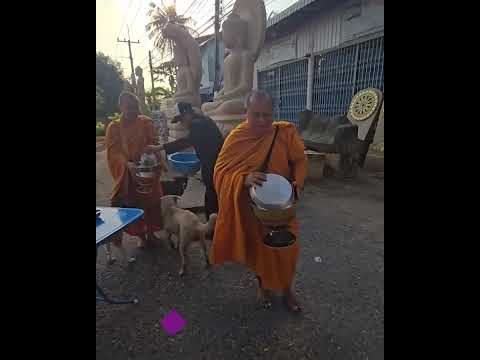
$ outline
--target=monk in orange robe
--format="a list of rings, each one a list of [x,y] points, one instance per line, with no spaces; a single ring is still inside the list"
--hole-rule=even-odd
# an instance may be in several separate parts
[[[247,120],[235,128],[227,137],[217,160],[214,172],[214,183],[219,199],[219,211],[215,229],[214,238],[210,253],[211,264],[219,264],[227,261],[231,261],[244,264],[256,273],[259,284],[257,299],[267,307],[271,305],[272,291],[282,291],[286,305],[294,312],[300,312],[300,306],[294,294],[292,287],[299,251],[298,239],[294,244],[283,248],[272,248],[264,245],[263,240],[270,231],[255,216],[250,206],[249,188],[255,184],[261,185],[265,180],[265,174],[259,173],[258,170],[266,158],[274,136],[274,128],[279,127],[268,167],[268,172],[278,174],[292,181],[298,193],[302,190],[306,174],[306,160],[303,143],[294,125],[287,122],[273,122],[272,117],[273,107],[270,95],[262,91],[255,91],[247,98]],[[293,219],[287,229],[297,237],[298,233],[298,221]]]
[[[120,121],[111,122],[108,127],[106,133],[107,158],[108,166],[114,182],[111,200],[112,207],[135,207],[144,209],[144,218],[126,228],[128,234],[139,237],[138,247],[143,247],[146,243],[155,238],[153,232],[161,229],[160,198],[163,194],[160,181],[155,182],[151,193],[147,195],[142,195],[136,192],[136,183],[134,171],[134,162],[138,162],[148,145],[158,145],[153,121],[149,118],[140,114],[140,108],[138,98],[133,93],[123,92],[119,98],[119,107],[121,111]],[[111,240],[114,245],[120,246],[122,238],[120,234]]]

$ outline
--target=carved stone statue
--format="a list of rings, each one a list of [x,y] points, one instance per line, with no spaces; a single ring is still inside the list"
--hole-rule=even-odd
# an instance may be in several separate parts
[[[137,76],[136,85],[137,83],[136,94],[142,104],[145,104],[145,92],[144,85],[143,70],[141,67],[137,66],[135,69],[135,75]]]
[[[124,80],[123,83],[123,91],[128,91],[134,93],[135,93],[134,87],[132,85],[128,80]]]
[[[174,24],[168,23],[163,30],[163,35],[174,42],[174,55],[175,65],[177,69],[176,74],[176,91],[171,106],[173,110],[174,102],[187,102],[191,104],[193,108],[199,111],[201,102],[199,91],[202,73],[200,48],[196,40],[183,28]],[[188,135],[188,130],[183,127],[181,123],[171,124],[172,117],[168,118],[169,139],[172,140],[182,138]]]
[[[222,25],[222,34],[224,45],[228,50],[228,54],[224,60],[223,87],[212,102],[202,104],[202,111],[216,121],[221,131],[226,135],[240,122],[245,119],[244,101],[247,94],[252,90],[254,65],[264,41],[265,37],[266,21],[265,3],[261,0],[237,0],[230,15]]]
[[[177,83],[175,97],[176,102],[188,102],[194,107],[200,108],[200,96],[199,91],[201,78],[202,74],[200,50],[197,41],[183,28],[177,25],[170,23],[163,30],[163,35],[174,42],[174,54],[175,64],[177,68],[176,79]]]

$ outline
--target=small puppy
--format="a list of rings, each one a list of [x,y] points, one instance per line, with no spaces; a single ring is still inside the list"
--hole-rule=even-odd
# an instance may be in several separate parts
[[[169,240],[173,248],[175,248],[170,235],[175,234],[178,238],[178,247],[181,258],[181,267],[179,273],[180,276],[184,275],[186,264],[186,252],[190,244],[195,241],[200,241],[203,248],[206,264],[206,268],[210,265],[208,257],[205,239],[207,234],[213,233],[217,214],[211,214],[207,223],[202,223],[196,215],[190,211],[178,207],[178,201],[181,197],[174,195],[168,195],[161,198],[161,209],[164,228],[168,235]]]

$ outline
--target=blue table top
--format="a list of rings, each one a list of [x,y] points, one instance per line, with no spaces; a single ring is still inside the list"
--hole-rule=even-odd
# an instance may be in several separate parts
[[[102,207],[96,207],[96,209],[101,211],[100,216],[96,218],[96,246],[99,246],[103,244],[107,238],[140,218],[143,216],[144,210],[133,208],[124,208]]]

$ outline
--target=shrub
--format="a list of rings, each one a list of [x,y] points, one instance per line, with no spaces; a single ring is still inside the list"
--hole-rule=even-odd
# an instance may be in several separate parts
[[[105,129],[103,124],[99,122],[97,122],[96,127],[96,134],[97,138],[99,136],[105,136]]]

